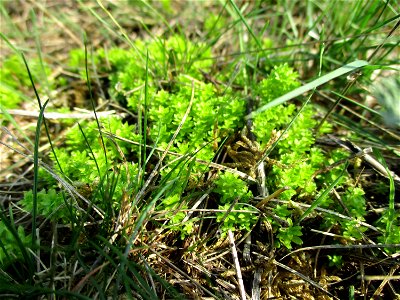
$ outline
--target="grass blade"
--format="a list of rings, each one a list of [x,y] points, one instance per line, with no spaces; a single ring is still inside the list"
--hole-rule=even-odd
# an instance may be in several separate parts
[[[33,194],[33,200],[32,223],[32,247],[33,249],[35,244],[36,238],[36,227],[37,207],[37,202],[38,184],[39,158],[39,148],[40,130],[42,122],[44,117],[43,118],[44,111],[49,101],[48,99],[44,104],[40,110],[36,128],[34,147],[34,171]]]
[[[245,26],[249,32],[256,42],[258,47],[261,49],[262,49],[262,45],[260,41],[257,37],[252,29],[249,25],[245,18],[233,0],[229,0],[230,3],[241,20],[242,22]]]
[[[387,240],[388,236],[392,231],[392,227],[396,217],[395,216],[395,187],[394,180],[392,174],[392,173],[388,168],[386,163],[382,155],[378,149],[374,148],[374,153],[378,159],[381,164],[385,167],[387,176],[388,176],[389,180],[389,201],[388,216],[386,226],[385,239],[385,243],[389,243],[391,242]]]
[[[349,164],[347,161],[341,173],[340,174],[332,184],[315,200],[312,204],[303,214],[300,218],[298,222],[299,223],[303,220],[320,204],[329,194],[332,190],[337,184],[341,179],[343,175]]]
[[[87,83],[89,94],[89,96],[93,111],[98,129],[102,145],[102,147],[104,150],[104,154],[106,165],[108,165],[108,161],[107,156],[106,147],[101,129],[100,123],[98,118],[94,101],[93,93],[89,74],[88,64],[87,47],[87,40],[86,35],[84,35],[85,55],[85,70]]]
[[[33,78],[24,55],[22,53],[22,58],[27,69],[28,74],[37,99],[39,104],[40,110],[37,122],[35,137],[33,158],[34,166],[34,171],[33,194],[33,200],[32,223],[32,248],[34,248],[36,239],[36,227],[37,205],[37,201],[38,179],[38,173],[39,163],[38,159],[40,131],[41,125],[44,119],[44,111],[49,101],[48,99],[42,107],[41,101],[37,90],[33,81]],[[50,141],[50,136],[46,127],[47,135]]]
[[[9,47],[16,53],[18,54],[20,53],[18,49],[14,47],[12,43],[9,40],[4,34],[0,32],[0,36],[2,40],[4,40]]]
[[[10,231],[10,232],[13,236],[21,252],[23,258],[27,267],[29,275],[29,280],[32,280],[34,272],[34,264],[32,260],[31,261],[30,256],[24,244],[18,234],[18,232],[13,221],[12,211],[10,209],[10,219],[8,219],[1,209],[0,211],[0,219],[1,223],[3,223],[6,229]],[[0,246],[7,259],[11,262],[11,257],[5,247],[6,245],[2,242],[0,240]],[[22,270],[16,270],[14,265],[12,265],[13,269],[15,269],[16,272],[19,276]]]
[[[368,61],[358,60],[351,63],[341,67],[306,84],[274,100],[258,109],[252,113],[246,116],[246,120],[252,118],[256,115],[268,109],[286,102],[294,98],[303,94],[304,93],[314,89],[334,79],[350,72],[354,72],[358,69],[368,65]]]

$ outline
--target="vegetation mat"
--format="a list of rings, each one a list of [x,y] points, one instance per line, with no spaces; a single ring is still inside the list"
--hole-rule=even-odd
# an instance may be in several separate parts
[[[396,1],[301,1],[293,0],[259,1],[220,0],[210,1],[57,1],[1,1],[1,54],[0,286],[0,297],[9,299],[400,299],[400,197],[400,153],[399,6]]]

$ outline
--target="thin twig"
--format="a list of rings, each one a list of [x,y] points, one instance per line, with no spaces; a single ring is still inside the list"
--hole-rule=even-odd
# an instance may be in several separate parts
[[[232,254],[233,259],[235,266],[237,278],[238,280],[239,290],[241,297],[242,300],[246,300],[246,295],[244,287],[243,280],[241,272],[241,268],[239,262],[238,256],[236,248],[233,234],[231,230],[228,230],[228,236],[230,243]]]
[[[95,116],[93,112],[81,113],[71,113],[49,112],[45,112],[43,116],[47,119],[90,119],[95,118]],[[39,112],[37,111],[30,111],[18,109],[11,109],[6,111],[11,115],[14,115],[30,117],[38,118],[39,116]],[[97,117],[107,117],[111,115],[115,115],[117,111],[113,110],[108,111],[98,112],[97,113]],[[1,111],[0,114],[4,114]]]

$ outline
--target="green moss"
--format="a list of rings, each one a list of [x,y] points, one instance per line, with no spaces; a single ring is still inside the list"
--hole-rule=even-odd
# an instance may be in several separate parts
[[[221,229],[222,234],[224,234],[229,230],[235,231],[236,230],[245,230],[249,231],[259,218],[252,212],[256,210],[248,205],[246,205],[253,196],[249,190],[247,184],[235,175],[230,173],[225,173],[220,175],[218,179],[215,182],[216,187],[214,191],[220,195],[218,202],[219,204],[218,209],[224,211],[216,213],[217,222],[223,222]],[[238,211],[248,211],[246,212],[230,212],[228,216],[227,213],[225,213],[231,209]],[[234,201],[237,201],[237,204],[231,207]]]
[[[16,238],[3,222],[4,221],[0,221],[0,266],[4,267],[9,265],[17,260],[22,259],[22,253],[20,248],[18,245]],[[28,248],[32,241],[31,235],[26,235],[23,227],[19,225],[16,229],[17,234],[22,246]]]
[[[12,87],[5,85],[2,81],[0,84],[1,106],[5,108],[9,108],[10,109],[18,107],[18,104],[24,99],[24,95],[20,92]]]
[[[143,142],[145,133],[147,144],[157,143],[157,147],[165,149],[186,113],[192,94],[192,81],[194,85],[193,104],[187,118],[169,150],[178,153],[182,158],[167,156],[164,161],[165,165],[160,172],[159,185],[170,185],[155,207],[158,212],[167,212],[165,226],[180,233],[181,239],[192,233],[196,223],[187,213],[192,194],[204,183],[204,174],[209,170],[207,166],[197,163],[194,158],[209,161],[213,159],[224,138],[243,129],[247,103],[241,94],[229,88],[221,94],[214,85],[202,82],[202,71],[208,72],[211,67],[211,50],[204,45],[189,42],[178,34],[166,40],[158,39],[148,42],[136,40],[133,49],[127,50],[113,48],[106,51],[102,49],[95,52],[90,60],[90,68],[93,62],[98,73],[109,73],[109,93],[115,100],[125,104],[134,114],[146,115],[148,124],[145,132],[116,118],[100,119],[103,130],[138,143]],[[268,157],[279,161],[267,169],[267,181],[270,192],[287,185],[290,189],[279,195],[281,199],[309,202],[316,197],[342,173],[338,167],[317,176],[317,172],[349,155],[341,150],[325,152],[316,146],[314,132],[317,122],[314,118],[316,112],[312,105],[306,106],[298,116],[295,104],[281,104],[255,116],[253,130],[261,147],[266,147],[273,133],[283,133],[291,121],[296,118]],[[94,187],[90,200],[104,209],[108,207],[104,203],[105,196],[114,210],[119,208],[118,202],[125,191],[132,188],[132,180],[139,172],[139,147],[104,135],[102,141],[95,121],[81,123],[83,134],[78,127],[71,128],[66,135],[65,148],[55,150],[61,167],[56,166],[56,159],[52,157],[57,172],[78,186],[90,185]],[[230,173],[221,173],[213,183],[216,206],[219,210],[253,211],[249,202],[253,197],[246,183]],[[255,96],[260,107],[300,86],[298,75],[287,63],[273,68],[268,76],[256,84]],[[301,245],[301,226],[295,222],[301,214],[287,205],[279,205],[273,209],[275,214],[285,222],[279,222],[269,218],[277,235],[277,245],[290,249],[293,243]],[[365,215],[365,202],[362,189],[355,186],[348,174],[338,184],[344,202],[354,218],[362,220]],[[221,227],[223,233],[229,230],[249,230],[257,220],[256,214],[245,212],[232,212],[228,214],[222,212],[215,215],[217,222],[222,222]],[[329,216],[321,226],[341,224],[343,236],[358,238],[363,229],[352,230],[353,223]],[[71,51],[71,67],[85,78],[83,50]],[[338,211],[332,198],[326,197],[321,206]],[[328,123],[320,132],[327,133],[333,130]],[[147,95],[145,95],[145,83],[146,73],[148,77]],[[47,182],[54,185],[55,181],[47,175]],[[45,215],[50,213],[41,208],[39,212]],[[150,63],[146,71],[146,55]],[[135,162],[127,164],[126,157]],[[237,200],[237,204],[232,207],[232,202]]]
[[[226,18],[224,16],[215,14],[209,14],[205,20],[204,23],[203,28],[204,26],[204,31],[210,34],[214,33],[218,33],[218,34],[225,29],[226,31],[227,22]]]
[[[54,149],[59,163],[58,165],[54,155],[50,154],[55,169],[58,174],[66,180],[74,185],[78,192],[89,200],[103,209],[112,206],[115,210],[119,207],[124,191],[130,190],[138,172],[138,167],[136,163],[126,162],[126,156],[137,154],[138,148],[128,143],[103,135],[104,147],[97,128],[97,124],[95,121],[83,122],[81,126],[82,133],[78,126],[71,128],[66,135],[66,148]],[[104,130],[120,137],[131,140],[135,142],[139,142],[140,138],[135,132],[135,127],[123,122],[120,118],[110,117],[100,120]],[[47,217],[55,210],[50,208],[62,206],[63,198],[55,198],[57,201],[48,196],[45,201],[38,201],[38,213]],[[58,183],[50,175],[41,170],[40,174],[40,178],[46,181],[48,185],[53,186]],[[70,213],[65,209],[54,215],[56,219],[62,219],[65,221],[70,217]],[[29,200],[25,199],[22,202],[28,212],[30,210],[28,206]],[[54,196],[54,189],[47,192]],[[50,205],[46,201],[53,201],[54,205]],[[66,195],[68,201],[70,195]],[[73,207],[79,204],[73,203]],[[30,197],[28,193],[25,197]]]
[[[70,219],[65,217],[68,216],[72,213],[77,213],[75,212],[69,211],[63,197],[62,193],[58,193],[53,189],[49,189],[48,191],[44,190],[39,191],[37,195],[37,211],[38,215],[46,216],[53,220],[56,220],[64,218],[64,221],[68,221]],[[33,195],[32,191],[29,191],[24,194],[24,198],[19,202],[25,211],[29,212],[33,212]]]

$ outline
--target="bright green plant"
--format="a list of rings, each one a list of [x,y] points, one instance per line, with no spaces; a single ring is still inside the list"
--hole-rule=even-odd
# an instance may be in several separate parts
[[[227,216],[227,212],[231,209],[236,210],[256,211],[250,205],[246,205],[253,196],[246,183],[233,174],[229,173],[225,173],[220,175],[218,179],[215,182],[216,187],[213,191],[220,195],[218,202],[219,204],[218,209],[225,211],[216,213],[217,222],[224,222],[221,226],[221,231],[223,235],[229,230],[235,231],[236,230],[245,230],[249,231],[258,219],[257,215],[251,212],[230,212]],[[231,206],[234,201],[239,202],[232,207]]]
[[[136,41],[137,51],[117,49],[99,50],[90,58],[89,67],[95,67],[97,72],[110,72],[110,93],[119,101],[127,101],[128,107],[136,112],[142,108],[143,89],[125,98],[125,93],[143,84],[145,73],[142,62],[144,53],[148,51],[149,59],[156,68],[149,70],[149,93],[154,94],[147,113],[151,124],[148,140],[158,141],[158,147],[165,147],[171,138],[171,134],[179,124],[187,107],[191,94],[191,79],[202,76],[199,70],[208,71],[211,61],[198,59],[210,56],[209,50],[200,48],[178,36],[174,36],[167,40],[160,40],[147,43]],[[137,147],[103,135],[104,146],[97,127],[97,122],[82,122],[81,127],[75,126],[66,133],[66,148],[55,149],[55,155],[50,155],[57,171],[79,189],[83,186],[89,186],[91,191],[88,196],[101,208],[105,195],[112,198],[116,208],[124,190],[131,188],[133,180],[138,172],[136,164],[125,162],[126,157],[137,157],[139,152]],[[216,150],[213,145],[221,141],[221,137],[230,134],[241,125],[245,111],[245,102],[231,93],[220,96],[212,85],[198,82],[195,87],[195,96],[191,113],[170,150],[183,154],[196,153],[196,157],[208,161],[212,159]],[[135,127],[122,122],[116,118],[101,119],[101,124],[105,131],[139,143],[142,138]],[[163,178],[167,176],[173,179],[179,172],[183,179],[192,171],[192,177],[197,178],[207,170],[206,166],[197,163],[192,170],[176,168],[177,162],[162,170]],[[70,66],[85,78],[86,72],[84,68],[84,52],[80,50],[71,51]],[[177,79],[181,84],[169,91],[162,89],[157,92],[152,83],[156,78],[161,78],[166,76]],[[180,201],[183,188],[176,188],[173,193],[164,199],[160,209],[171,209]],[[178,224],[186,215],[181,212],[173,216],[170,225]],[[53,185],[57,182],[41,169],[41,176]],[[186,222],[182,232],[187,235],[190,231],[190,222]],[[44,206],[38,208],[39,213],[48,216],[49,212]],[[106,187],[110,178],[118,178],[112,187]],[[46,204],[52,197],[48,197],[46,201],[39,201],[39,206]],[[62,205],[58,199],[53,205]],[[52,195],[54,190],[49,191]]]
[[[48,217],[54,220],[64,218],[64,222],[65,221],[69,220],[65,217],[71,213],[75,214],[75,211],[71,211],[69,212],[66,206],[63,195],[61,193],[57,193],[54,189],[49,189],[48,191],[44,190],[38,192],[38,214],[44,216]],[[29,191],[24,194],[24,198],[20,202],[20,203],[25,211],[30,212],[33,210],[33,196],[32,191]]]
[[[17,107],[19,103],[20,103],[24,96],[21,92],[17,90],[12,87],[6,85],[2,82],[1,81],[0,86],[1,104],[2,107],[3,105],[8,108],[13,108]]]
[[[342,196],[342,200],[347,210],[352,217],[357,218],[361,220],[364,220],[364,216],[366,215],[366,202],[364,196],[364,190],[358,187],[349,187]],[[343,213],[342,209],[338,209],[339,212]]]
[[[381,236],[378,237],[378,241],[385,244],[400,244],[400,212],[398,211],[393,212],[393,216],[391,216],[390,211],[390,209],[386,209],[388,210],[385,210],[380,219],[376,222],[376,226],[381,229],[382,233]],[[394,220],[392,223],[391,229],[388,233],[386,230],[387,223],[389,222],[389,218]],[[389,248],[384,250],[389,253],[393,253],[397,250],[395,249],[391,249]]]
[[[277,235],[278,241],[276,241],[276,246],[279,247],[282,243],[288,250],[292,249],[292,243],[294,243],[300,246],[303,242],[300,237],[302,236],[302,232],[301,231],[302,227],[298,225],[293,225],[292,219],[287,217],[286,221],[288,225],[289,226],[280,228]]]
[[[288,65],[274,66],[282,62],[294,63],[302,75],[302,80],[320,88],[321,78],[309,81],[356,58],[367,60],[372,65],[360,78],[383,66],[388,69],[397,62],[393,51],[398,44],[393,41],[396,16],[390,1],[355,1],[346,4],[347,14],[340,13],[343,3],[339,1],[278,1],[285,9],[275,9],[265,1],[221,1],[189,9],[181,3],[166,0],[157,3],[150,1],[109,2],[96,5],[80,1],[75,16],[56,6],[36,5],[27,24],[12,21],[19,11],[7,3],[0,6],[8,30],[1,34],[2,40],[13,48],[31,52],[34,39],[40,56],[47,58],[50,45],[42,43],[35,16],[36,11],[46,12],[38,18],[44,26],[55,24],[77,45],[81,29],[72,22],[84,12],[90,27],[95,29],[94,41],[104,41],[104,48],[90,53],[87,67],[82,49],[72,52],[70,66],[58,73],[59,93],[84,82],[75,80],[70,72],[78,73],[85,82],[88,66],[95,98],[100,93],[108,103],[132,110],[127,119],[140,125],[136,127],[120,121],[99,120],[102,129],[147,145],[137,147],[100,134],[96,122],[83,122],[62,140],[54,140],[57,149],[50,162],[44,155],[41,162],[52,164],[58,180],[41,170],[38,213],[42,216],[33,219],[33,232],[40,227],[40,238],[51,236],[52,226],[59,221],[68,223],[69,236],[82,237],[93,224],[101,230],[84,242],[64,244],[64,239],[55,239],[51,248],[46,242],[32,252],[31,282],[2,268],[0,280],[6,278],[1,290],[21,298],[43,295],[54,297],[74,297],[74,293],[92,297],[156,299],[170,290],[151,269],[165,271],[163,255],[173,260],[172,247],[184,245],[178,252],[187,255],[186,249],[205,249],[209,241],[201,238],[210,235],[218,225],[222,232],[255,229],[256,216],[270,216],[277,247],[287,248],[274,252],[276,260],[289,249],[297,248],[310,228],[322,229],[333,233],[324,242],[329,243],[338,236],[343,242],[368,244],[369,239],[383,243],[399,243],[399,218],[395,210],[393,181],[390,192],[389,209],[375,225],[381,235],[359,224],[377,217],[365,208],[368,199],[361,187],[366,183],[374,185],[375,177],[357,176],[348,160],[350,153],[320,147],[315,140],[327,138],[316,131],[314,99],[321,103],[326,100],[317,92],[298,116],[299,103],[310,88],[284,104],[255,116],[253,131],[262,147],[266,146],[271,136],[281,132],[282,138],[268,154],[266,173],[268,189],[271,193],[284,186],[290,189],[260,208],[259,214],[243,212],[256,204],[247,183],[226,172],[197,163],[196,159],[216,162],[234,160],[224,148],[233,144],[244,124],[245,107],[249,98],[259,107],[298,87],[297,73]],[[378,148],[394,148],[384,142],[383,130],[390,134],[393,129],[380,127],[371,132],[369,121],[396,126],[399,117],[395,110],[397,84],[387,83],[376,95],[382,106],[383,121],[375,110],[357,105],[356,101],[364,99],[371,85],[359,80],[351,82],[337,76],[324,83],[324,95],[342,91],[352,102],[341,101],[345,109],[335,109],[325,121],[339,120],[335,133],[341,139],[344,133],[358,130]],[[114,234],[115,222],[120,198],[127,195],[126,190],[131,191],[126,201],[134,199],[132,225],[138,228],[126,249],[121,249],[122,240],[109,241],[109,233]],[[157,171],[153,167],[163,152],[156,148],[150,161],[146,163],[152,145],[165,149],[188,107],[193,79],[195,92],[192,110],[170,150],[179,154],[166,156]],[[1,82],[0,87],[3,103],[15,107],[25,94],[33,94],[25,83],[18,86]],[[6,235],[0,230],[1,249],[20,257],[15,242],[25,243],[25,233],[7,224]],[[220,281],[199,277],[194,266],[186,266],[191,277],[200,279],[199,297],[206,293],[212,298],[221,298],[226,292],[218,287]],[[9,219],[15,211],[24,226],[29,223],[19,215],[31,209],[32,195],[28,192],[20,203],[6,201],[4,209]],[[238,210],[242,212],[220,213],[209,219],[191,208],[204,198],[204,209]],[[105,211],[101,222],[85,220],[82,208],[89,211],[93,204]],[[334,298],[347,290],[339,283],[327,284],[315,277]],[[155,238],[168,248],[151,254],[146,248],[156,239],[149,237],[161,231],[163,235]],[[348,268],[349,259],[333,254],[328,257],[331,266]],[[89,201],[81,202],[64,191],[62,185],[71,184]],[[188,240],[176,246],[169,228]],[[67,280],[59,280],[61,271],[77,269]],[[33,75],[41,96],[43,79]],[[144,184],[153,170],[157,173],[145,189]],[[357,287],[350,286],[350,298],[361,291]],[[80,222],[73,223],[66,216],[72,212]],[[174,281],[181,291],[192,291],[178,282]],[[281,277],[279,268],[272,270],[277,279]],[[305,214],[303,204],[309,204],[312,209]],[[206,219],[200,223],[211,226],[198,226],[198,217]],[[329,169],[343,159],[346,164]],[[220,46],[213,54],[210,49],[213,45]],[[244,275],[244,280],[250,283],[250,273]],[[301,272],[293,263],[290,258],[289,266]],[[58,60],[58,48],[56,62],[63,67],[65,62]],[[369,249],[380,259],[381,252]],[[173,12],[182,8],[180,18]],[[98,238],[104,242],[96,249]],[[90,186],[88,195],[82,190]],[[143,187],[143,195],[135,192]],[[366,118],[357,123],[359,115]],[[343,123],[344,117],[353,122]],[[54,123],[49,121],[50,133]],[[204,235],[205,228],[213,229]],[[122,48],[108,48],[109,44]],[[153,40],[140,41],[140,37]]]
[[[126,155],[131,152],[136,152],[138,148],[126,142],[118,140],[113,140],[112,137],[106,137],[103,133],[105,143],[104,147],[99,139],[100,135],[95,121],[92,121],[85,124],[84,122],[81,126],[83,130],[82,132],[77,125],[66,132],[66,141],[67,149],[71,151],[89,151],[89,146],[91,147],[93,152],[106,150],[113,157],[117,157],[122,161],[121,153]],[[130,125],[117,117],[109,117],[100,120],[103,130],[117,136],[134,142],[138,142],[140,138],[139,134],[136,133],[136,125]]]
[[[344,260],[343,262],[343,257],[340,255],[327,255],[327,256],[329,260],[329,266],[332,267],[334,266],[339,269],[343,266]]]
[[[321,192],[321,183],[328,184],[335,181],[341,172],[339,168],[335,168],[323,175],[316,176],[316,172],[328,165],[347,157],[347,153],[342,150],[336,150],[329,153],[323,153],[321,149],[314,146],[315,142],[313,131],[318,121],[314,119],[315,111],[312,106],[307,106],[296,116],[295,105],[280,104],[255,116],[254,123],[254,130],[258,140],[262,144],[266,144],[270,138],[272,130],[278,130],[283,131],[292,119],[297,117],[283,136],[270,156],[279,161],[280,165],[274,164],[268,176],[268,183],[271,189],[276,189],[285,186],[290,188],[279,197],[289,200],[294,197],[305,200],[317,197]],[[259,92],[261,105],[265,104],[298,86],[297,75],[293,70],[286,65],[274,67],[269,76],[261,82]],[[283,245],[289,249],[292,247],[291,243],[301,244],[301,227],[291,225],[298,216],[291,211],[286,205],[279,205],[273,210],[276,215],[286,221],[286,225],[269,218],[278,237],[277,245]],[[360,188],[356,188],[348,176],[344,176],[337,184],[344,188],[343,201],[352,217],[362,221],[365,214],[365,201],[363,197],[364,191]],[[366,229],[357,225],[355,221],[341,220],[334,217],[328,217],[325,221],[331,224],[340,223],[343,236],[357,240],[362,238],[362,234]],[[327,197],[320,205],[337,211],[330,197]],[[320,132],[331,132],[330,124],[323,126]],[[343,214],[343,209],[337,210]]]
[[[151,84],[151,88],[166,84],[170,89],[173,86],[168,86],[166,79],[167,77],[172,83],[177,75],[182,74],[198,79],[203,79],[200,70],[204,71],[208,71],[212,65],[212,61],[208,59],[211,55],[210,48],[203,44],[195,44],[178,35],[175,35],[166,40],[158,39],[147,42],[140,40],[136,40],[134,44],[136,50],[125,50],[117,48],[113,48],[107,51],[100,49],[93,54],[89,66],[95,65],[97,72],[109,72],[110,76],[111,86],[109,91],[112,96],[121,101],[126,100],[122,95],[126,92],[130,92],[144,85],[146,71],[145,67],[146,53],[149,53],[149,75]],[[83,50],[78,49],[71,51],[70,58],[70,65],[73,69],[78,71],[83,79],[86,79],[85,67],[85,55]],[[138,109],[138,106],[133,106],[134,111]]]
[[[301,239],[302,233],[301,231],[302,227],[298,225],[293,224],[294,213],[292,209],[289,209],[287,205],[278,205],[272,210],[275,217],[267,217],[268,222],[270,222],[273,228],[274,233],[277,233],[275,242],[275,246],[279,248],[282,244],[288,249],[292,249],[292,242],[299,245],[303,244]]]
[[[118,208],[124,191],[132,189],[132,185],[135,181],[138,171],[137,163],[127,162],[125,157],[133,154],[137,155],[138,147],[103,135],[104,145],[102,144],[95,120],[88,122],[83,122],[81,126],[82,132],[78,126],[70,128],[66,134],[66,147],[55,149],[58,164],[53,154],[50,154],[55,170],[75,187],[77,191],[104,210],[109,206]],[[61,219],[65,221],[71,219],[71,213],[63,198],[52,189],[39,193],[38,210],[39,214],[54,219]],[[123,138],[138,142],[140,136],[135,133],[135,126],[130,125],[115,117],[111,117],[100,121],[105,131]],[[57,183],[45,170],[40,170],[40,176],[51,186]],[[31,194],[28,192],[22,202],[25,209],[30,212]],[[78,205],[74,202],[72,207]]]
[[[227,21],[225,17],[220,14],[219,15],[215,14],[209,14],[205,20],[204,23],[204,30],[210,34],[210,35],[214,33],[219,33],[222,31],[220,30],[226,29],[227,23]]]
[[[193,151],[201,149],[197,157],[205,160],[209,160],[213,157],[215,149],[213,149],[214,144],[220,142],[222,137],[232,134],[235,129],[241,126],[245,110],[245,102],[241,99],[234,95],[219,96],[211,84],[197,84],[195,88],[194,102],[188,119],[183,126],[171,150],[181,153],[189,153]],[[176,93],[170,93],[162,90],[156,94],[151,104],[149,116],[152,121],[152,128],[150,136],[154,139],[158,138],[162,147],[166,146],[171,137],[171,133],[180,123],[188,105],[191,94],[191,87],[183,85]]]
[[[167,225],[169,229],[180,232],[180,237],[182,240],[193,232],[194,226],[194,220],[190,219],[185,220],[187,213],[181,211],[189,207],[183,201],[181,195],[177,194],[168,197],[164,199],[158,209],[159,210],[169,211],[166,216],[169,221]]]
[[[14,261],[22,258],[21,248],[19,247],[14,236],[2,221],[0,221],[0,265],[12,263]],[[23,227],[18,225],[17,231],[18,237],[21,241],[22,245],[28,248],[31,243],[31,235],[26,235]]]
[[[304,192],[312,195],[316,190],[316,186],[314,182],[309,183],[310,179],[315,171],[320,167],[324,159],[321,151],[316,148],[312,148],[314,141],[312,130],[316,124],[316,120],[313,119],[314,111],[311,107],[306,107],[300,114],[287,132],[282,138],[277,147],[279,155],[279,161],[288,167],[284,168],[280,166],[274,165],[272,169],[273,176],[270,179],[270,184],[278,187],[289,186],[291,189],[283,193],[284,199],[289,199],[296,194],[295,190],[299,187],[305,187]],[[267,144],[273,130],[284,130],[295,115],[295,106],[292,104],[288,105],[282,104],[256,115],[254,122],[254,131],[260,144]],[[269,76],[265,79],[261,81],[259,90],[261,106],[288,92],[299,86],[297,79],[299,75],[291,69],[287,64],[274,67]]]
[[[192,93],[192,79],[203,79],[200,70],[208,71],[211,66],[206,57],[210,55],[209,48],[202,52],[179,36],[174,36],[166,40],[158,40],[150,42],[137,41],[135,50],[110,49],[106,51],[102,49],[95,52],[91,60],[97,73],[108,72],[110,83],[109,94],[118,101],[125,102],[132,111],[146,115],[148,121],[147,143],[157,141],[157,147],[166,148],[174,132],[179,125],[187,109]],[[280,197],[288,200],[294,197],[308,199],[320,193],[321,182],[333,182],[337,173],[335,169],[322,176],[315,176],[316,171],[324,167],[329,160],[337,161],[340,152],[324,153],[314,145],[315,139],[312,133],[317,124],[314,107],[308,105],[297,115],[295,104],[281,104],[255,116],[253,129],[261,148],[267,144],[273,131],[283,132],[292,119],[296,118],[269,156],[281,162],[269,167],[268,182],[270,190],[285,186],[290,187]],[[92,187],[93,202],[101,207],[105,195],[111,199],[115,209],[124,191],[132,187],[129,183],[139,172],[136,164],[126,163],[126,157],[133,157],[138,160],[139,148],[103,135],[104,145],[98,131],[96,122],[83,122],[81,131],[77,126],[66,133],[66,147],[55,150],[61,169],[55,164],[56,170],[77,186],[88,185]],[[193,104],[187,119],[173,143],[170,151],[208,161],[212,160],[223,138],[243,128],[246,111],[246,100],[229,88],[222,94],[212,85],[196,80],[194,86]],[[165,161],[167,165],[161,172],[161,182],[167,182],[173,180],[177,182],[156,207],[160,211],[170,211],[168,227],[180,232],[182,238],[191,233],[194,227],[193,220],[188,220],[186,211],[188,207],[184,195],[188,187],[192,188],[202,182],[202,177],[208,169],[205,165],[194,162],[190,164],[190,168],[182,167],[187,163],[167,157]],[[287,63],[273,68],[268,76],[259,82],[256,91],[260,107],[298,87],[298,75]],[[219,209],[229,210],[233,201],[239,200],[233,210],[251,210],[248,201],[251,196],[246,183],[229,173],[220,175],[216,183],[216,194],[221,195],[217,202]],[[301,244],[301,225],[294,224],[299,215],[285,205],[274,207],[275,212],[287,225],[271,220],[277,235],[278,246],[283,245],[290,250],[292,243]],[[216,216],[218,222],[223,221],[222,231],[243,229],[250,230],[258,218],[253,214],[232,211],[228,216],[220,212]],[[104,130],[139,143],[142,138],[136,127],[122,122],[115,117],[100,121]],[[362,218],[366,203],[362,201],[362,189],[354,188],[345,191],[342,198],[356,218]],[[72,51],[70,65],[85,78],[84,53],[80,50]],[[353,232],[349,222],[341,220],[344,235],[358,238],[363,229]],[[144,53],[148,53],[152,67],[147,70],[143,67]],[[144,93],[146,73],[149,77],[147,99]],[[328,196],[323,205],[329,209],[332,202]],[[158,79],[169,77],[169,86]],[[328,132],[332,129],[326,124],[321,132]],[[39,213],[47,214],[47,210],[39,209]],[[56,183],[46,174],[48,182]],[[112,177],[112,187],[107,183]],[[350,183],[343,187],[353,187]],[[334,223],[340,220],[332,219]]]
[[[160,184],[166,184],[169,182],[174,182],[170,190],[166,192],[164,197],[157,207],[157,211],[165,213],[165,216],[168,221],[167,227],[174,231],[180,232],[181,239],[183,239],[187,236],[192,233],[194,223],[193,219],[189,219],[186,212],[183,211],[189,207],[187,203],[189,200],[183,194],[188,185],[189,176],[190,176],[193,165],[193,163],[185,161],[176,163],[173,169],[171,169],[167,172],[163,172],[162,180]]]
[[[341,235],[347,239],[348,243],[352,243],[355,241],[363,239],[363,233],[368,229],[360,224],[360,221],[365,221],[364,217],[366,216],[366,202],[363,189],[356,187],[354,183],[349,176],[344,176],[344,180],[340,180],[337,188],[343,189],[343,192],[340,192],[341,206],[329,196],[321,205],[322,207],[330,209],[353,218],[352,220],[343,219],[333,215],[328,215],[324,216],[324,221],[321,226],[321,229],[323,229],[335,226]],[[336,175],[332,176],[337,171],[333,170],[324,176],[325,180],[338,177]]]
[[[360,240],[363,238],[363,234],[367,229],[366,227],[362,226],[355,220],[351,221],[343,220],[344,221],[339,221],[341,228],[343,232],[343,236],[348,239],[351,240],[351,239]]]

